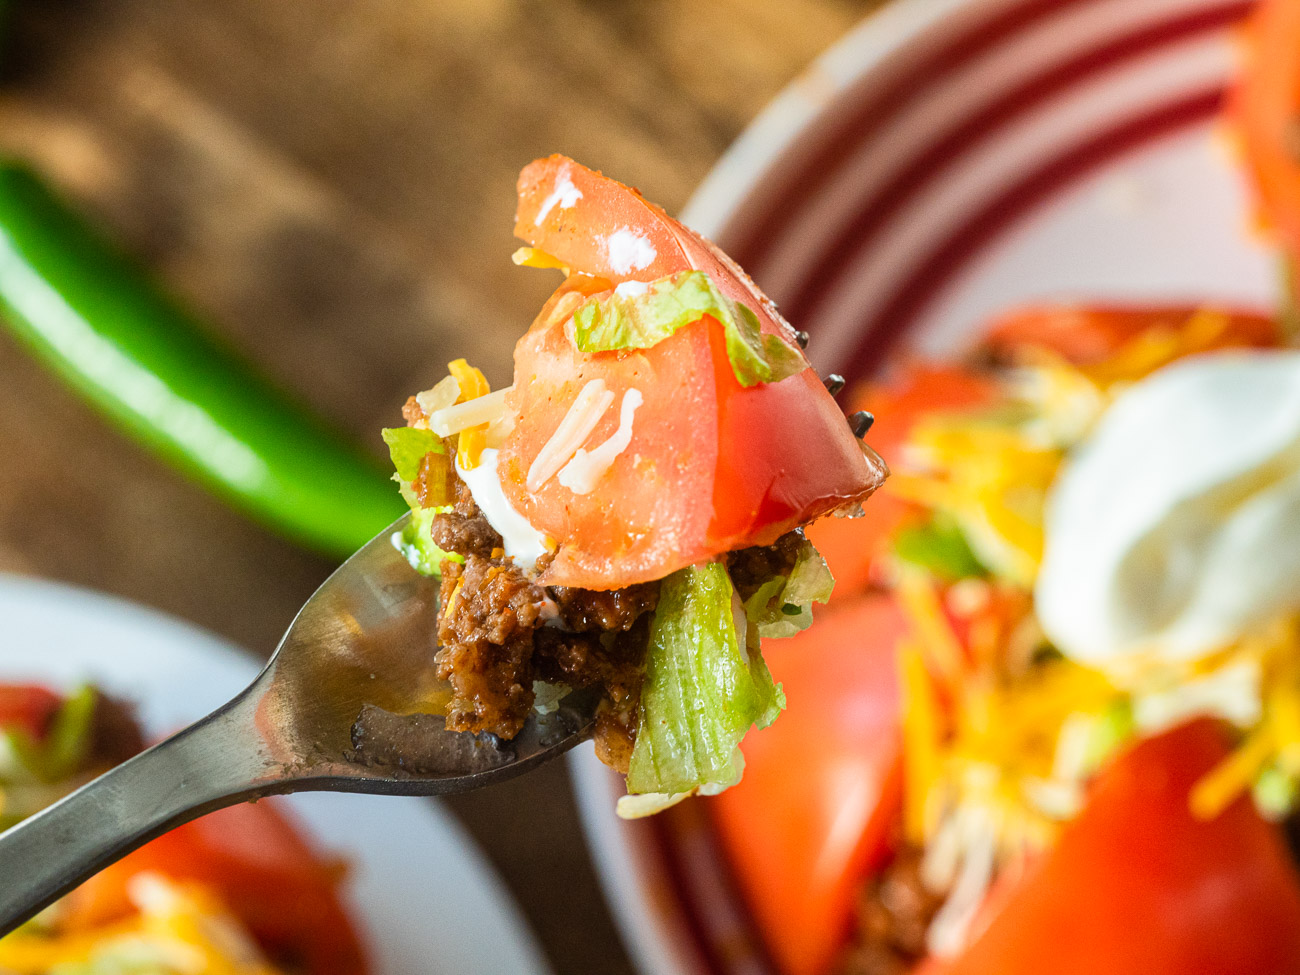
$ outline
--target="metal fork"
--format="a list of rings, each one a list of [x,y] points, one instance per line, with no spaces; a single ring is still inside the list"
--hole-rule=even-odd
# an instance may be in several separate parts
[[[0,937],[7,933],[107,865],[168,830],[224,806],[269,795],[311,790],[398,795],[437,795],[471,790],[514,776],[555,757],[591,735],[599,696],[594,692],[572,692],[552,714],[530,716],[521,734],[512,741],[447,731],[435,712],[450,692],[432,675],[438,584],[416,573],[393,544],[393,536],[405,527],[408,515],[380,533],[334,572],[301,609],[262,674],[236,698],[203,719],[107,773],[0,836]]]

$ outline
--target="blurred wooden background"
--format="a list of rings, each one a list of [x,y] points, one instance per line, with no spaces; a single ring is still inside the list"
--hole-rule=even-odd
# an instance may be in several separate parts
[[[12,0],[11,26],[0,62],[0,153],[30,160],[119,244],[272,376],[379,454],[378,428],[395,423],[406,395],[443,375],[447,360],[464,354],[497,384],[508,382],[511,348],[554,281],[510,264],[514,178],[533,157],[559,150],[634,185],[673,212],[765,102],[872,7],[872,0],[227,0]],[[0,569],[57,578],[126,596],[197,622],[261,654],[269,652],[295,611],[332,567],[235,516],[116,434],[0,334]],[[558,766],[453,805],[506,877],[560,973],[630,972],[586,859],[563,768]]]

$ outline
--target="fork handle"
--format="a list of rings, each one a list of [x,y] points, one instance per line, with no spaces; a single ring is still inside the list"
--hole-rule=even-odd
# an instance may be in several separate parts
[[[89,783],[52,806],[0,835],[0,936],[5,935],[112,862],[172,828],[224,806],[290,789],[287,780],[264,752],[254,721],[254,698],[247,691],[226,706]]]

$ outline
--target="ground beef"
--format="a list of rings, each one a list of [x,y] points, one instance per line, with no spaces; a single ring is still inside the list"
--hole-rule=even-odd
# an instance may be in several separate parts
[[[427,415],[417,400],[416,396],[410,396],[402,408],[402,415],[408,426],[415,427],[427,422]]]
[[[550,587],[549,592],[559,609],[560,617],[568,629],[581,632],[627,631],[645,614],[653,610],[658,602],[659,584],[655,582],[635,585],[622,589],[607,591],[597,591],[563,587]]]
[[[534,702],[532,664],[534,633],[539,624],[544,595],[511,561],[467,554],[464,565],[444,560],[438,630],[439,649],[435,655],[438,678],[450,681],[453,691],[447,717],[447,727],[455,731],[490,732],[508,739],[518,734]]]
[[[502,540],[477,507],[469,490],[460,484],[455,506],[432,521],[432,538],[441,549],[465,556],[464,564],[444,561],[436,661],[439,677],[451,681],[453,692],[446,725],[454,731],[490,732],[508,739],[517,735],[532,708],[534,680],[574,687],[602,686],[605,695],[595,731],[597,754],[608,764],[626,773],[636,734],[644,658],[660,587],[658,581],[610,591],[538,586],[502,552]],[[743,599],[773,576],[790,572],[805,541],[801,530],[785,534],[773,546],[744,549],[728,556],[728,567]],[[542,557],[535,571],[544,569],[548,557]]]
[[[457,553],[465,556],[476,555],[490,559],[494,552],[502,548],[502,539],[479,510],[468,488],[462,485],[452,511],[434,517],[431,528],[433,541],[442,551]]]
[[[752,547],[734,551],[727,556],[727,568],[736,589],[742,600],[747,600],[764,583],[776,576],[788,574],[793,568],[800,553],[807,541],[802,529],[796,529],[778,538],[774,545]]]
[[[857,906],[857,923],[852,943],[842,958],[838,969],[839,975],[904,975],[912,970],[926,954],[925,937],[932,920],[942,903],[942,898],[930,892],[922,882],[920,875],[920,850],[905,847],[881,874],[865,886],[860,893]]]
[[[441,549],[465,556],[464,564],[444,561],[438,630],[437,675],[452,684],[453,697],[448,710],[447,727],[455,731],[490,732],[508,739],[517,735],[533,706],[534,679],[576,687],[603,686],[613,718],[606,719],[609,754],[620,753],[616,738],[633,727],[651,611],[657,602],[658,584],[647,584],[609,592],[540,588],[502,552],[502,540],[476,506],[470,491],[462,486],[452,510],[434,518],[431,537]],[[546,610],[565,626],[544,626]]]
[[[651,616],[644,614],[625,631],[603,633],[572,633],[553,627],[542,627],[536,634],[534,660],[538,679],[574,687],[603,686],[605,694],[594,735],[596,753],[604,763],[626,775],[638,722],[638,705]]]

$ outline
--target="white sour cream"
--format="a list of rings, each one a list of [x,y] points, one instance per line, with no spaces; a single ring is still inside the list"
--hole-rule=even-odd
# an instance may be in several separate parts
[[[1047,504],[1045,556],[1035,591],[1036,611],[1047,635],[1066,655],[1090,665],[1121,666],[1141,655],[1168,662],[1193,660],[1228,644],[1254,628],[1300,608],[1300,351],[1219,353],[1185,360],[1154,373],[1119,396],[1060,474]]]
[[[538,531],[510,504],[501,487],[498,472],[498,453],[496,449],[487,448],[482,451],[479,466],[468,470],[456,464],[457,474],[469,489],[478,507],[491,526],[501,535],[506,555],[513,557],[515,563],[526,571],[532,571],[538,558],[547,550],[544,535]]]

